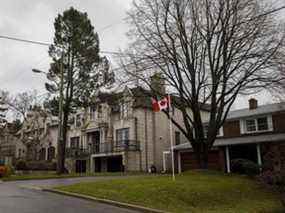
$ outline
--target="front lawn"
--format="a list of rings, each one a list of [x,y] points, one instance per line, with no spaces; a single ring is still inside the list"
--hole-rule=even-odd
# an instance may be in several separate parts
[[[165,176],[132,178],[93,182],[89,183],[81,183],[69,186],[64,186],[56,187],[56,189],[102,198],[144,206],[172,212],[190,212],[199,213],[203,212],[220,213],[280,213],[285,211],[277,194],[267,190],[256,182],[245,177],[212,172],[189,172],[178,176],[174,183],[169,176]]]
[[[33,180],[52,179],[56,179],[73,178],[82,177],[101,176],[122,176],[129,175],[127,176],[136,175],[141,175],[141,173],[119,173],[121,172],[115,173],[84,173],[80,174],[76,173],[66,174],[59,175],[55,172],[45,172],[42,173],[38,172],[40,173],[22,174],[13,175],[6,177],[4,177],[1,179],[0,180],[7,181],[16,181]]]

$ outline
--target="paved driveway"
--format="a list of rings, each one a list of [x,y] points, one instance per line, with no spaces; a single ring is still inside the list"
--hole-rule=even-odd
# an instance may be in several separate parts
[[[81,181],[94,181],[104,179],[125,178],[123,177],[91,177],[89,178],[74,178],[68,179],[46,180],[24,181],[8,182],[0,183],[0,213],[92,213],[134,213],[138,211],[135,211],[121,208],[100,203],[83,200],[82,199],[65,196],[42,191],[36,188],[41,186],[48,187],[61,184],[72,184]]]

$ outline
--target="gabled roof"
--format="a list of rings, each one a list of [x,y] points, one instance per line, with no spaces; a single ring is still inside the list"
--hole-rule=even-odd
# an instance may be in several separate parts
[[[253,116],[260,115],[268,114],[276,112],[285,111],[285,102],[280,102],[282,103],[278,103],[263,105],[259,106],[255,109],[251,109],[245,108],[247,109],[242,109],[238,110],[230,111],[227,117],[227,120],[231,120],[236,119]]]

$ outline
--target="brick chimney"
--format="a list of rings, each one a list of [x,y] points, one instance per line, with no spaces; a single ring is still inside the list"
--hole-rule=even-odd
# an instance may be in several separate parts
[[[258,105],[258,101],[256,99],[252,98],[248,100],[249,104],[249,108],[250,110],[255,109],[257,109]]]

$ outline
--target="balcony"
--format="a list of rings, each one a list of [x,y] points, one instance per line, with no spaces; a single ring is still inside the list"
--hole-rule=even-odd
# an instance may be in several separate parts
[[[139,151],[140,149],[139,142],[134,140],[125,140],[123,141],[114,141],[114,143],[107,143],[93,144],[91,147],[91,153],[93,154],[108,153],[112,153],[126,151]]]
[[[69,158],[84,158],[89,156],[90,155],[90,151],[88,149],[73,147],[69,147],[71,148],[66,148],[66,157]]]

